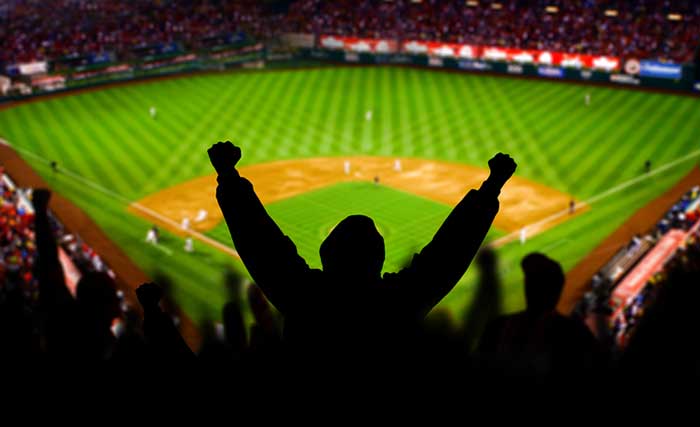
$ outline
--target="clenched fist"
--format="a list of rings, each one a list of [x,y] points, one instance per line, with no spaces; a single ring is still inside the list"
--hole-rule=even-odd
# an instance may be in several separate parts
[[[234,145],[229,141],[224,142],[218,142],[208,149],[208,154],[211,162],[218,174],[222,174],[227,171],[234,169],[241,157],[241,152],[240,148]]]
[[[490,179],[494,180],[495,183],[502,185],[512,176],[518,166],[508,154],[498,153],[488,162],[490,170]]]

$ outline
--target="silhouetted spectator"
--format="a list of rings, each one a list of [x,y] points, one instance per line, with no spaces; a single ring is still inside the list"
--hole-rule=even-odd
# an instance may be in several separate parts
[[[496,368],[506,375],[521,374],[538,377],[557,376],[567,373],[595,372],[595,368],[601,368],[602,354],[598,345],[589,329],[579,321],[565,316],[555,310],[564,285],[565,278],[562,268],[558,263],[539,253],[534,253],[525,257],[521,264],[525,277],[525,289],[526,311],[498,318],[488,326],[481,340],[480,355],[496,360]]]
[[[700,273],[696,271],[685,271],[679,266],[669,273],[668,283],[660,287],[656,302],[641,320],[630,340],[620,360],[620,370],[625,376],[639,379],[639,373],[643,372],[644,378],[674,382],[683,379],[694,379],[700,376],[700,342],[696,337],[700,322],[697,313],[697,305],[700,300]]]
[[[76,299],[72,297],[66,285],[63,269],[58,256],[58,247],[49,222],[48,214],[49,190],[38,189],[33,192],[33,203],[36,213],[35,225],[38,257],[36,268],[39,285],[40,306],[44,317],[44,330],[49,357],[66,362],[98,361],[111,359],[118,343],[111,329],[114,320],[121,315],[120,304],[113,279],[107,273],[89,272],[83,275],[77,285]]]
[[[337,357],[358,360],[388,355],[388,351],[397,351],[411,340],[428,312],[453,288],[465,272],[485,237],[498,210],[498,196],[502,187],[515,170],[516,164],[507,155],[499,154],[488,162],[492,173],[479,190],[471,190],[447,218],[432,240],[413,260],[410,266],[397,273],[381,274],[385,256],[384,241],[370,218],[354,214],[340,222],[321,245],[320,253],[323,270],[311,269],[298,254],[293,243],[279,228],[267,213],[248,180],[240,177],[235,167],[241,155],[240,149],[227,142],[216,144],[209,149],[209,156],[218,174],[217,198],[235,245],[250,274],[272,303],[284,316],[284,339],[294,352],[302,351],[308,360],[332,360]]]
[[[173,323],[172,319],[162,310],[159,304],[163,296],[163,290],[156,283],[145,283],[138,287],[136,291],[139,302],[143,308],[144,318],[143,326],[145,339],[154,355],[160,360],[175,362],[191,362],[195,360],[195,355],[189,348]]]
[[[487,324],[493,320],[500,314],[501,290],[501,284],[497,269],[497,259],[495,251],[486,245],[480,252],[477,258],[477,265],[479,272],[479,279],[476,285],[476,289],[475,296],[468,307],[465,308],[463,316],[463,339],[467,350],[472,351],[477,347],[479,339]]]

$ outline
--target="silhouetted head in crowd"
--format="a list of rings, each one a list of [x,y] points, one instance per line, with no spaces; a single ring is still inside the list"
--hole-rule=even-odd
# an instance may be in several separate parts
[[[537,313],[551,311],[555,309],[562,292],[565,280],[565,276],[559,263],[540,253],[533,253],[526,256],[521,263],[525,278],[525,296],[528,312]]]
[[[117,296],[115,284],[113,280],[108,274],[99,272],[91,272],[82,276],[77,286],[77,291],[76,300],[82,315],[88,317],[95,326],[101,328],[109,328],[113,320],[120,315],[119,299]]]
[[[347,217],[336,226],[322,244],[320,250],[320,255],[324,271],[344,282],[356,281],[363,282],[375,279],[379,279],[385,258],[385,250],[383,237],[379,233],[372,219],[363,215],[353,215]]]

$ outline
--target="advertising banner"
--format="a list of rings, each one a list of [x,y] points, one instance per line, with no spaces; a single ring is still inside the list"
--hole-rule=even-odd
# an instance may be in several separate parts
[[[462,69],[468,70],[485,71],[490,71],[494,68],[492,64],[487,62],[482,61],[462,60],[458,62],[458,67]]]
[[[6,68],[7,74],[11,76],[24,75],[31,75],[44,73],[48,73],[48,62],[44,61],[39,61],[35,62],[9,65]]]
[[[306,48],[313,48],[315,43],[315,38],[314,34],[306,33],[286,33],[281,35],[281,39],[285,44],[293,47]]]
[[[610,81],[614,83],[628,84],[633,85],[640,85],[641,81],[637,78],[633,76],[626,74],[611,74],[610,77]]]
[[[562,69],[557,67],[538,67],[537,72],[539,76],[551,78],[563,78],[564,74]]]
[[[185,55],[180,55],[173,58],[166,59],[157,61],[146,62],[142,64],[141,68],[145,70],[149,70],[168,66],[190,62],[197,60],[197,56],[194,54],[187,54]]]
[[[397,51],[397,45],[396,41],[387,39],[370,39],[353,37],[335,36],[320,36],[320,46],[327,49],[345,50],[354,52],[383,53],[393,53]]]
[[[0,75],[0,95],[6,95],[9,90],[11,86],[11,79],[5,76]]]
[[[76,72],[72,74],[72,80],[82,80],[100,76],[110,75],[117,74],[129,74],[133,73],[133,69],[130,65],[126,64],[118,64],[101,69],[88,71]]]
[[[640,61],[640,68],[639,75],[645,77],[659,78],[677,80],[682,77],[682,66],[676,64],[664,63],[653,61],[645,61]]]
[[[465,44],[415,40],[408,40],[401,43],[400,51],[407,54],[443,58],[447,58],[501,62],[507,62],[517,64],[528,64],[577,69],[595,69],[609,71],[615,71],[621,69],[621,60],[615,57],[601,56],[527,49],[492,46],[481,46]],[[319,43],[322,48],[348,51],[374,53],[393,53],[400,49],[396,41],[387,39],[367,39],[351,37],[325,35],[320,37]],[[551,70],[545,70],[549,77],[561,78],[558,72]],[[466,63],[465,69],[474,69],[469,67],[473,64]]]
[[[516,64],[509,64],[507,67],[507,72],[510,74],[522,74],[524,73],[524,69],[522,65]]]
[[[643,288],[651,277],[662,269],[667,260],[674,254],[680,245],[685,241],[686,234],[683,230],[673,229],[666,234],[656,245],[637,265],[634,269],[630,271],[618,286],[614,290],[610,299],[610,303],[615,312],[611,318],[619,316],[631,299],[635,297]]]
[[[430,57],[428,61],[428,65],[431,66],[438,67],[442,67],[444,64],[444,62],[442,58],[434,57]]]
[[[66,77],[59,75],[53,76],[43,76],[32,78],[31,83],[32,86],[35,87],[50,91],[52,90],[65,89]]]
[[[401,48],[403,52],[419,55],[418,54],[433,56],[457,58],[475,59],[480,57],[480,48],[475,46],[451,43],[431,42],[413,40],[404,42]]]

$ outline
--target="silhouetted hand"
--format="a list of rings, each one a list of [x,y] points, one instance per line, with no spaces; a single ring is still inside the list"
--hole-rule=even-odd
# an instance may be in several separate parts
[[[234,168],[241,157],[241,152],[240,148],[234,145],[229,141],[224,142],[218,142],[208,149],[208,154],[211,162],[218,174],[222,174],[227,171]]]
[[[151,310],[155,308],[159,308],[159,304],[161,299],[163,295],[163,291],[161,287],[154,283],[145,283],[136,288],[136,294],[140,304],[141,304],[145,311],[147,310]]]
[[[32,195],[32,203],[36,212],[45,212],[47,209],[51,194],[50,190],[44,189],[34,189]]]
[[[518,166],[508,154],[498,153],[488,162],[490,170],[490,175],[489,180],[492,180],[496,184],[504,185],[507,180],[512,176]]]

